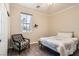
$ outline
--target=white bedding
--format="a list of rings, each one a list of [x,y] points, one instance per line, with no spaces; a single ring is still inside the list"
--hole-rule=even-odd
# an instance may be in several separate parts
[[[48,37],[40,38],[40,42],[47,47],[53,50],[59,52],[57,53],[61,53],[59,54],[63,56],[65,55],[66,56],[72,54],[74,53],[72,52],[75,52],[78,41],[78,39],[76,38],[66,38],[54,36],[50,37]]]

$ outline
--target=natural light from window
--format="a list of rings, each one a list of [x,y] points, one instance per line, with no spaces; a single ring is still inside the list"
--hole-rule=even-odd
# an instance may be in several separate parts
[[[32,15],[31,14],[23,13],[22,11],[21,16],[21,24],[22,32],[30,32],[32,27]]]

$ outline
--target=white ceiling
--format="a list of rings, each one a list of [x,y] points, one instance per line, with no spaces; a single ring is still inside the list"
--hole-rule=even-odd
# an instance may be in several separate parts
[[[55,13],[65,9],[76,5],[79,5],[78,3],[52,3],[52,5],[47,3],[19,3],[17,4],[25,7],[30,8],[34,10],[46,13]],[[40,5],[40,8],[36,8],[37,5]]]

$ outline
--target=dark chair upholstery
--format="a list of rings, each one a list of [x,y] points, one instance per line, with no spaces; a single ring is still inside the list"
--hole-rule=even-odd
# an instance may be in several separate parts
[[[26,38],[23,37],[22,34],[16,34],[12,35],[12,38],[13,48],[19,51],[21,51],[26,48],[30,48],[30,40]]]

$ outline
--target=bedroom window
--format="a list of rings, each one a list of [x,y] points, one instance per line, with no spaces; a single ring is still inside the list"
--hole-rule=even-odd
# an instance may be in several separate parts
[[[30,14],[21,12],[21,24],[22,32],[30,32],[32,28],[32,15]]]

